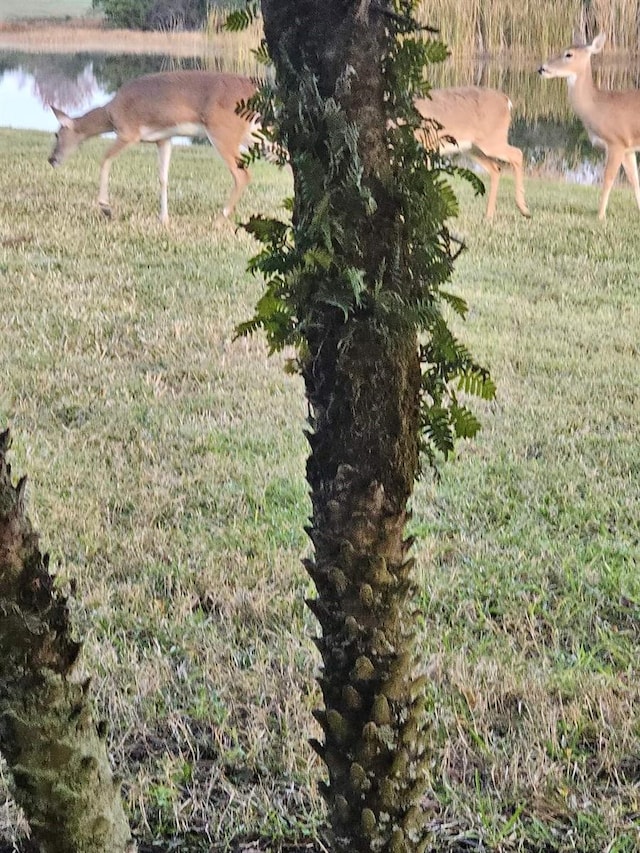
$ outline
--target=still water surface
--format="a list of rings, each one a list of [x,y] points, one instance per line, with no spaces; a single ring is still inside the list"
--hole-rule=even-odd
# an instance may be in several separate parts
[[[48,131],[57,131],[58,123],[49,107],[50,102],[66,111],[73,113],[82,113],[93,107],[106,103],[112,97],[100,84],[93,73],[92,65],[88,64],[83,75],[83,85],[78,87],[77,93],[70,97],[59,97],[51,98],[42,94],[34,76],[21,70],[5,70],[0,79],[0,124],[4,127]]]
[[[74,116],[107,102],[126,80],[147,73],[179,67],[196,67],[202,64],[200,60],[181,60],[159,55],[95,54],[80,52],[76,54],[41,54],[0,51],[0,127],[56,132],[58,124],[50,108],[53,104]],[[477,84],[494,86],[508,92],[516,104],[510,140],[523,149],[528,171],[538,174],[562,174],[569,180],[590,183],[600,180],[603,155],[592,148],[581,125],[568,109],[565,81],[542,81],[535,72],[535,64],[509,68],[487,62],[461,70],[444,67],[437,71],[441,78],[435,80],[436,85]]]
[[[52,104],[75,116],[107,102],[124,81],[143,74],[175,67],[175,62],[166,56],[97,54],[84,53],[70,54],[38,54],[0,51],[0,126],[46,131],[57,130],[58,124],[50,108]],[[194,63],[181,60],[181,67],[195,67]]]

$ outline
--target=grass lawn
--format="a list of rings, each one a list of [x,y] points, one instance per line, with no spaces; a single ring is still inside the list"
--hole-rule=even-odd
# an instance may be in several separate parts
[[[155,151],[141,146],[116,161],[112,171],[113,220],[102,219],[95,202],[102,139],[89,142],[73,160],[55,173],[46,161],[53,139],[43,134],[0,130],[0,272],[3,281],[0,347],[0,424],[13,430],[13,474],[29,476],[28,509],[63,588],[75,581],[74,618],[86,641],[81,665],[94,676],[96,699],[110,723],[110,744],[134,830],[144,842],[182,840],[181,850],[283,849],[315,843],[323,815],[316,783],[321,770],[305,740],[315,732],[315,621],[302,602],[313,592],[299,561],[309,548],[302,529],[309,511],[305,479],[303,382],[283,372],[284,356],[268,359],[262,339],[233,340],[234,326],[250,316],[262,285],[243,270],[256,244],[217,217],[232,179],[208,147],[176,147],[171,169],[168,229],[158,225]],[[457,264],[453,287],[471,306],[461,334],[498,382],[497,402],[480,407],[484,428],[476,442],[462,446],[437,483],[428,473],[418,485],[413,502],[420,589],[420,624],[432,716],[432,785],[425,802],[434,850],[630,852],[639,849],[640,781],[640,563],[639,340],[637,212],[628,188],[614,190],[606,224],[596,222],[598,189],[528,180],[531,222],[519,217],[505,179],[494,226],[483,223],[484,201],[459,184],[462,215],[452,224],[469,245]],[[239,217],[277,210],[291,188],[290,174],[261,163],[239,208]],[[9,800],[0,810],[0,837],[10,844],[25,828]]]

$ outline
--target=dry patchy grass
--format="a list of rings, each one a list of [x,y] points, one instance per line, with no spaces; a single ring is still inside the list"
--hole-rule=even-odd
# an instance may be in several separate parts
[[[77,583],[74,614],[86,641],[82,665],[93,674],[98,704],[111,722],[111,747],[136,832],[145,841],[189,838],[188,849],[283,848],[315,841],[323,812],[315,787],[318,769],[305,739],[312,734],[314,625],[302,602],[311,591],[299,561],[307,546],[302,530],[308,510],[304,473],[303,396],[300,380],[284,375],[281,358],[268,359],[261,339],[233,341],[233,326],[250,315],[261,285],[243,272],[252,240],[217,218],[230,178],[208,148],[178,148],[172,166],[169,228],[158,226],[154,151],[140,147],[119,159],[112,170],[114,219],[105,221],[94,208],[99,154],[106,142],[95,140],[58,173],[45,163],[51,140],[40,134],[1,131],[0,150],[7,166],[0,175],[0,271],[3,277],[3,334],[0,340],[0,416],[13,428],[13,471],[30,475],[29,506],[63,587]],[[456,227],[469,239],[452,284],[472,305],[463,335],[498,380],[498,400],[482,412],[485,427],[478,441],[461,448],[437,485],[426,476],[413,498],[421,590],[420,641],[430,681],[431,789],[425,803],[435,848],[443,850],[630,852],[639,848],[640,729],[635,711],[640,700],[639,453],[636,213],[629,190],[615,189],[607,224],[596,222],[597,189],[529,181],[530,223],[515,212],[507,179],[493,228],[480,221],[484,204],[461,185],[462,213]],[[263,164],[238,213],[271,212],[291,189],[289,174]],[[0,816],[7,841],[22,829],[10,802]]]
[[[49,138],[5,135],[15,168],[11,194],[4,199],[1,265],[9,286],[5,302],[0,407],[14,434],[14,468],[30,472],[32,517],[52,555],[60,583],[77,582],[77,622],[87,637],[84,665],[93,674],[99,701],[113,725],[114,762],[125,770],[127,798],[140,831],[164,834],[191,832],[222,843],[227,836],[264,825],[276,837],[315,821],[318,811],[309,782],[311,755],[303,740],[289,734],[307,729],[313,691],[308,676],[314,665],[303,602],[307,582],[298,560],[306,545],[301,531],[305,513],[303,406],[299,382],[285,375],[278,360],[269,361],[261,340],[232,341],[235,324],[249,315],[259,286],[242,271],[253,245],[247,235],[216,219],[231,178],[209,148],[178,149],[172,167],[172,225],[166,230],[156,222],[155,151],[140,148],[114,167],[114,220],[105,221],[95,207],[97,141],[57,176],[45,162]],[[276,209],[289,180],[266,165],[255,169],[255,179],[242,204],[244,209]]]

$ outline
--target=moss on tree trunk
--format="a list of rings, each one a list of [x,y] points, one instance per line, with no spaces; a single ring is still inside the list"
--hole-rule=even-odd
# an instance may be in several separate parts
[[[33,838],[46,853],[122,853],[133,849],[128,825],[121,800],[119,783],[112,775],[106,748],[106,724],[94,720],[88,682],[80,683],[72,677],[81,646],[73,639],[66,600],[55,589],[48,567],[48,557],[39,553],[38,538],[24,512],[25,478],[12,485],[10,467],[6,460],[9,440],[8,430],[0,435],[0,749],[13,774],[12,793],[29,821]]]
[[[365,288],[402,294],[410,279],[398,249],[399,209],[389,190],[391,169],[386,123],[382,61],[389,49],[388,16],[393,5],[350,0],[262,0],[266,38],[276,65],[283,107],[280,121],[291,158],[295,184],[294,229],[302,241],[325,199],[346,198],[344,207],[368,193],[372,201],[368,215],[346,214],[339,201],[326,226],[326,244],[335,253],[325,275],[305,284],[310,306],[308,317],[298,310],[304,332],[302,367],[310,409],[310,455],[307,468],[312,504],[309,532],[316,553],[305,563],[319,594],[309,604],[323,628],[317,643],[324,663],[320,680],[325,707],[315,713],[325,736],[314,745],[328,767],[328,783],[324,787],[332,830],[332,849],[352,853],[421,850],[425,829],[418,804],[423,788],[424,681],[415,673],[410,544],[404,537],[408,502],[418,470],[419,400],[421,376],[416,333],[409,325],[387,323],[373,311],[336,308],[344,293],[344,270],[361,270]],[[344,146],[325,143],[319,130],[326,115],[329,132],[340,120],[335,103],[344,119]],[[352,163],[342,161],[353,127],[357,135],[357,152]],[[320,203],[310,190],[329,174]],[[318,92],[319,105],[303,99],[308,91]],[[347,186],[353,171],[353,193]]]

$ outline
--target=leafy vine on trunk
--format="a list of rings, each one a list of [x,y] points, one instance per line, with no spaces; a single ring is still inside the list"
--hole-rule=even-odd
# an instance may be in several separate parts
[[[421,147],[414,132],[419,123],[412,100],[429,89],[424,80],[424,67],[447,56],[445,46],[434,38],[425,38],[413,16],[416,2],[403,0],[262,0],[266,40],[276,71],[273,140],[288,151],[294,179],[291,223],[254,216],[246,227],[264,245],[249,266],[266,277],[266,288],[252,319],[238,327],[239,334],[264,329],[272,352],[290,344],[297,350],[295,365],[304,378],[309,410],[307,478],[311,489],[312,512],[308,529],[315,555],[304,563],[318,590],[310,605],[323,630],[317,641],[323,664],[320,682],[325,707],[315,712],[324,737],[312,743],[328,768],[328,783],[324,783],[334,850],[344,852],[423,850],[426,836],[420,804],[429,757],[426,746],[425,680],[415,656],[411,540],[405,538],[408,504],[423,454],[433,463],[450,453],[457,438],[474,436],[480,424],[458,395],[460,390],[492,397],[492,378],[448,328],[446,310],[466,315],[465,301],[443,288],[451,275],[455,253],[446,220],[457,213],[457,204],[446,178],[455,169]],[[235,22],[248,21],[257,10],[251,3]]]

